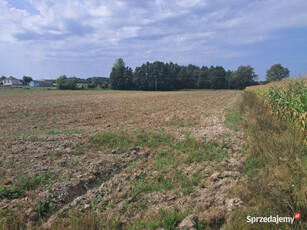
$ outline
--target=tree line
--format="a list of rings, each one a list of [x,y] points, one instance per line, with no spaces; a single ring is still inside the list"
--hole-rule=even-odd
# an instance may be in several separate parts
[[[160,91],[187,89],[243,89],[248,86],[259,84],[257,81],[258,76],[255,74],[254,70],[250,65],[246,66],[239,66],[236,71],[226,70],[221,66],[204,66],[200,67],[190,64],[187,66],[180,65],[172,63],[165,63],[158,61],[151,63],[148,62],[138,67],[136,67],[134,71],[126,65],[121,57],[114,62],[110,76],[111,89],[120,90],[162,90]],[[289,76],[289,71],[279,64],[278,64],[271,67],[267,74],[267,80],[280,80],[268,75],[268,74],[277,75],[271,69],[286,69],[282,74],[282,78]]]
[[[83,79],[75,77],[68,77],[65,75],[61,75],[56,81],[56,85],[57,89],[64,90],[74,90],[76,89],[81,90],[98,88],[99,87],[103,89],[109,88],[109,78],[101,77],[93,77],[85,79]]]
[[[62,75],[55,81],[57,88],[62,90],[87,89],[99,88],[104,89],[110,88],[117,90],[157,90],[162,91],[186,89],[243,89],[248,86],[267,83],[267,82],[280,80],[289,77],[289,70],[278,64],[273,65],[266,73],[266,81],[262,82],[257,82],[258,77],[251,66],[239,66],[236,71],[226,70],[221,66],[204,66],[200,67],[190,64],[186,66],[175,64],[173,62],[167,63],[156,61],[152,63],[147,62],[138,67],[134,70],[126,65],[122,58],[115,60],[109,78],[103,77],[93,77],[85,79],[74,77],[69,77]],[[23,76],[23,83],[26,85],[33,80],[28,76]],[[0,79],[0,84],[7,77],[3,76]]]

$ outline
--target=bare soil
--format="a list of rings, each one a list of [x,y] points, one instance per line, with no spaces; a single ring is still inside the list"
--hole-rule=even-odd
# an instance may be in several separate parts
[[[241,153],[244,141],[243,132],[230,129],[225,126],[225,117],[229,110],[236,109],[241,99],[240,91],[200,91],[154,92],[74,91],[39,90],[24,91],[19,89],[5,90],[0,89],[0,189],[16,185],[25,179],[51,172],[50,183],[41,183],[30,189],[26,190],[24,195],[15,199],[0,198],[0,210],[10,209],[20,211],[24,222],[31,226],[39,224],[38,204],[49,203],[52,207],[41,219],[42,227],[47,228],[57,228],[67,216],[59,215],[70,211],[83,212],[90,209],[102,213],[107,213],[105,221],[110,221],[115,218],[124,226],[130,226],[138,220],[148,220],[161,209],[171,209],[176,207],[194,214],[208,223],[214,221],[224,224],[234,209],[243,205],[241,200],[232,193],[233,189],[240,181],[239,167],[245,159]],[[90,136],[107,131],[119,132],[141,130],[169,134],[180,141],[185,140],[187,132],[198,140],[214,141],[228,144],[223,147],[227,154],[222,160],[171,165],[162,172],[166,178],[173,178],[175,169],[185,173],[188,178],[198,173],[201,178],[202,186],[195,186],[192,192],[185,193],[177,189],[170,189],[143,193],[136,196],[131,196],[135,180],[145,173],[148,180],[161,172],[157,170],[156,159],[157,149],[136,147],[124,153],[117,153],[112,149],[100,151],[86,148]],[[124,206],[129,206],[129,212],[121,212]],[[141,210],[140,205],[147,203]]]

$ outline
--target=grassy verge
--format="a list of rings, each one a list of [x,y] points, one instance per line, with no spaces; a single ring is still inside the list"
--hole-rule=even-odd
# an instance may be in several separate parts
[[[230,129],[231,129],[237,132],[240,130],[242,121],[242,115],[244,111],[242,110],[244,110],[242,101],[239,102],[241,103],[237,103],[233,108],[226,109],[226,115],[224,125]]]
[[[246,209],[238,210],[232,218],[231,223],[224,229],[307,229],[306,217],[307,213],[307,156],[306,137],[302,129],[287,121],[278,119],[272,115],[270,108],[262,99],[251,92],[244,92],[244,97],[247,139],[249,150],[246,161],[241,170],[247,177],[246,181],[237,191],[239,195],[246,205]],[[294,224],[290,225],[285,223],[257,223],[253,224],[247,223],[247,216],[271,216],[293,217],[295,212],[299,212],[303,217],[299,220],[294,220]]]
[[[240,125],[242,121],[242,110],[236,109],[230,109],[232,110],[227,110],[227,112],[225,122],[225,126],[237,132],[238,131],[240,130]]]

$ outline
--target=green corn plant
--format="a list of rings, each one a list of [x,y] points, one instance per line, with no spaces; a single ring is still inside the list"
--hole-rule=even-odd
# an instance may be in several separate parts
[[[286,85],[282,87],[270,87],[264,94],[265,99],[270,105],[273,113],[276,114],[279,119],[284,119],[296,124],[299,124],[306,133],[307,129],[307,86],[306,82],[302,80],[303,81],[299,81],[293,82],[293,81],[286,83]]]

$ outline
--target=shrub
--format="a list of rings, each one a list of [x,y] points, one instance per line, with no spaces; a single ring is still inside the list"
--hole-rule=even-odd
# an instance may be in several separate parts
[[[66,75],[63,75],[59,77],[56,81],[56,85],[57,89],[64,90],[75,90],[77,87],[77,79],[76,77],[72,77],[68,78],[67,77]]]

